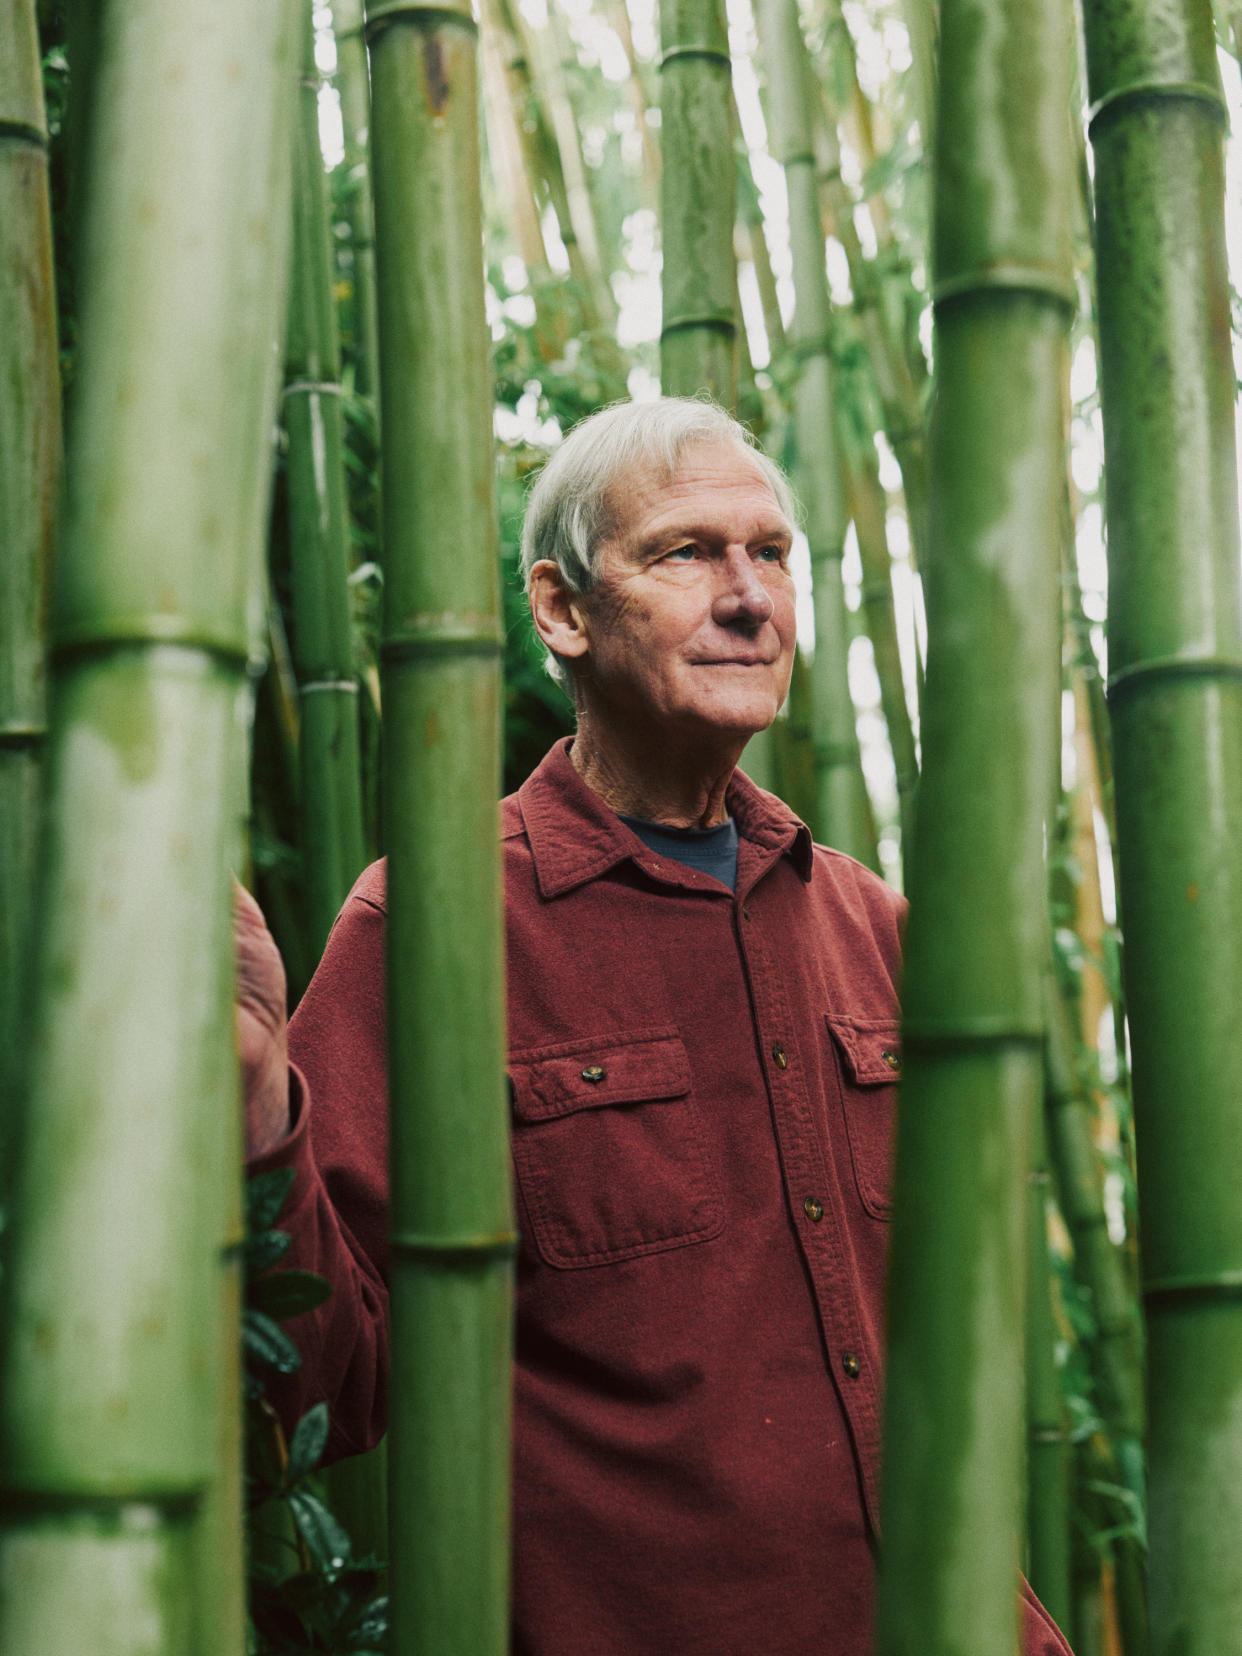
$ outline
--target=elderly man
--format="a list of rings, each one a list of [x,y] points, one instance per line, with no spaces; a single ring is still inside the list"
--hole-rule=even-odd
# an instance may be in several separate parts
[[[514,1651],[529,1656],[746,1656],[800,1650],[866,1652],[871,1640],[890,1145],[898,1055],[899,898],[861,866],[813,842],[795,815],[735,769],[748,737],[771,724],[787,694],[795,645],[792,502],[785,479],[721,409],[668,399],[609,409],[576,427],[549,461],[530,499],[522,554],[534,624],[577,708],[577,729],[503,805],[513,1166],[519,1223],[514,1488]],[[337,1452],[367,1447],[384,1428],[386,1380],[384,874],[376,865],[357,882],[290,1031],[292,1098],[286,1080],[277,962],[253,909],[243,923],[243,1031],[251,1150],[261,1166],[294,1165],[298,1176],[286,1216],[299,1262],[330,1277],[336,1293],[309,1325],[302,1396],[330,1399]],[[1067,1649],[1039,1606],[1023,1597],[1027,1648],[1044,1656]]]

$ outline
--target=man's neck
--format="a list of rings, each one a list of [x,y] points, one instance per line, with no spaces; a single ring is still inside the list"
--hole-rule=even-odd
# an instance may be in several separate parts
[[[569,753],[572,763],[586,784],[616,812],[672,827],[709,829],[726,821],[725,796],[747,737],[739,737],[727,745],[715,744],[709,752],[701,743],[688,751],[689,745],[653,742],[641,737],[616,740],[610,731],[607,743],[597,740],[594,725],[580,710],[579,729]]]

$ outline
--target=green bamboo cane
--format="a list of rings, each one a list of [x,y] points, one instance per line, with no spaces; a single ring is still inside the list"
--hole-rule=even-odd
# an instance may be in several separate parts
[[[908,520],[912,565],[920,566],[926,549],[928,481],[924,418],[920,391],[903,342],[897,337],[881,299],[880,286],[865,255],[853,220],[853,201],[843,182],[836,115],[824,96],[823,118],[815,123],[818,174],[825,217],[846,252],[860,330],[882,408],[884,430],[900,469]]]
[[[31,0],[18,0],[0,12],[0,223],[5,252],[0,287],[0,545],[5,549],[0,561],[0,1099],[0,1206],[2,1210],[13,1122],[10,1112],[18,1087],[17,1053],[23,1021],[23,988],[29,977],[31,906],[39,832],[41,763],[45,737],[45,613],[61,449],[57,336],[47,164],[47,138],[36,22]]]
[[[662,257],[661,387],[666,395],[693,395],[704,390],[729,409],[736,407],[737,370],[734,251],[733,246],[735,171],[732,135],[732,84],[727,28],[722,0],[666,0],[661,6]]]
[[[895,1187],[878,1626],[881,1656],[992,1656],[1014,1649],[1021,1479],[1024,1203],[1029,1125],[1042,1098],[1042,991],[1046,928],[1043,822],[1054,760],[1059,687],[1057,561],[1064,450],[1063,390],[1073,293],[1066,194],[1068,15],[1058,6],[1029,7],[1024,0],[943,0],[936,192],[935,276],[937,391],[933,429],[934,505],[928,585],[929,656],[906,972],[906,1054]]]
[[[816,643],[811,673],[817,789],[815,836],[878,870],[878,854],[861,764],[855,712],[848,681],[849,628],[841,573],[848,517],[837,437],[830,334],[832,325],[819,211],[812,129],[809,69],[795,0],[761,0],[757,10],[770,90],[767,113],[772,152],[785,168],[796,306],[790,338],[800,366],[794,394],[798,484],[807,515],[806,530],[811,554]]]
[[[1095,1334],[1087,1351],[1108,1450],[1092,1449],[1096,1471],[1130,1493],[1141,1511],[1145,1502],[1144,1416],[1138,1314],[1123,1256],[1109,1236],[1089,1103],[1075,1070],[1069,1015],[1061,992],[1050,983],[1046,1000],[1047,1034],[1045,1071],[1047,1132],[1058,1203],[1073,1240],[1073,1274],[1087,1295],[1095,1321]],[[1110,1549],[1116,1568],[1115,1592],[1126,1656],[1144,1656],[1148,1647],[1144,1561],[1136,1539],[1118,1535]],[[1101,1505],[1100,1497],[1093,1497],[1092,1508]]]
[[[318,130],[318,80],[309,0],[301,0],[303,44],[293,190],[293,244],[283,413],[288,437],[288,487],[293,605],[293,654],[300,699],[301,820],[311,952],[317,959],[343,901],[365,862],[358,732],[357,680],[354,671],[348,577],[350,555],[339,352],[326,181]]]
[[[913,836],[914,806],[918,777],[917,753],[905,688],[892,583],[892,561],[887,538],[887,501],[873,444],[857,445],[852,453],[848,434],[841,432],[849,506],[858,541],[862,571],[862,612],[867,635],[871,639],[886,726],[895,769],[903,856],[908,858]]]
[[[220,1467],[222,1350],[237,1258],[221,1170],[238,1175],[230,862],[237,846],[237,782],[248,692],[250,564],[265,525],[286,236],[292,46],[287,9],[224,0],[204,14],[164,0],[115,0],[101,12],[86,224],[79,278],[81,345],[67,519],[52,619],[53,688],[43,892],[25,1148],[15,1181],[0,1403],[0,1645],[9,1656],[80,1650],[112,1656],[191,1651],[220,1656],[241,1625],[240,1578],[196,1578],[202,1520],[216,1488],[237,1469]]]
[[[368,147],[370,104],[367,56],[362,28],[363,16],[361,0],[334,0],[332,15],[338,62],[336,82],[340,98],[344,143],[344,162],[349,178],[346,206],[350,228],[350,246],[353,256],[353,298],[357,329],[356,388],[365,395],[378,397],[378,350],[376,315],[373,212]]]
[[[497,807],[500,772],[500,606],[491,429],[492,403],[483,285],[476,79],[476,31],[468,4],[423,6],[383,0],[367,12],[373,76],[373,140],[385,470],[384,672],[391,1173],[392,1416],[390,1426],[390,1502],[394,1656],[502,1656],[508,1649],[509,1426],[514,1232],[509,1189]]]
[[[1037,1108],[1032,1121],[1030,1171],[1028,1190],[1026,1355],[1027,1441],[1027,1575],[1038,1596],[1060,1626],[1068,1627],[1072,1613],[1070,1586],[1070,1441],[1063,1396],[1054,1353],[1055,1330],[1051,1298],[1051,1266],[1048,1244],[1048,1204],[1051,1183],[1042,1113]]]
[[[903,0],[901,10],[906,24],[912,61],[911,71],[915,84],[915,104],[919,121],[922,153],[927,160],[931,159],[935,146],[937,24],[935,0]]]
[[[1225,119],[1209,0],[1090,0],[1084,11],[1095,167],[1099,316],[1110,566],[1109,683],[1136,1125],[1149,1366],[1151,1621],[1153,1651],[1194,1656],[1231,1649],[1242,1621],[1242,1329],[1236,1295],[1242,1276],[1242,1215],[1237,1198],[1236,1072],[1242,1059],[1242,855],[1235,830],[1242,799],[1242,607],[1221,142]]]

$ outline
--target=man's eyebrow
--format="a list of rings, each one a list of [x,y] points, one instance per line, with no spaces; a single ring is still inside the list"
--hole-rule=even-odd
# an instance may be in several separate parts
[[[666,529],[657,531],[641,540],[641,549],[647,553],[680,545],[691,541],[712,542],[721,539],[716,530],[709,525],[684,522]],[[773,542],[779,542],[791,547],[795,537],[794,529],[783,519],[775,520],[748,538],[748,545],[761,545]]]

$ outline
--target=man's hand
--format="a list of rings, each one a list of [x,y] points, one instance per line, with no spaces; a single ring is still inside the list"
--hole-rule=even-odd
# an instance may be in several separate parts
[[[278,950],[255,899],[235,881],[234,935],[237,964],[236,1018],[245,1110],[246,1157],[254,1158],[276,1145],[290,1131],[285,972]]]

